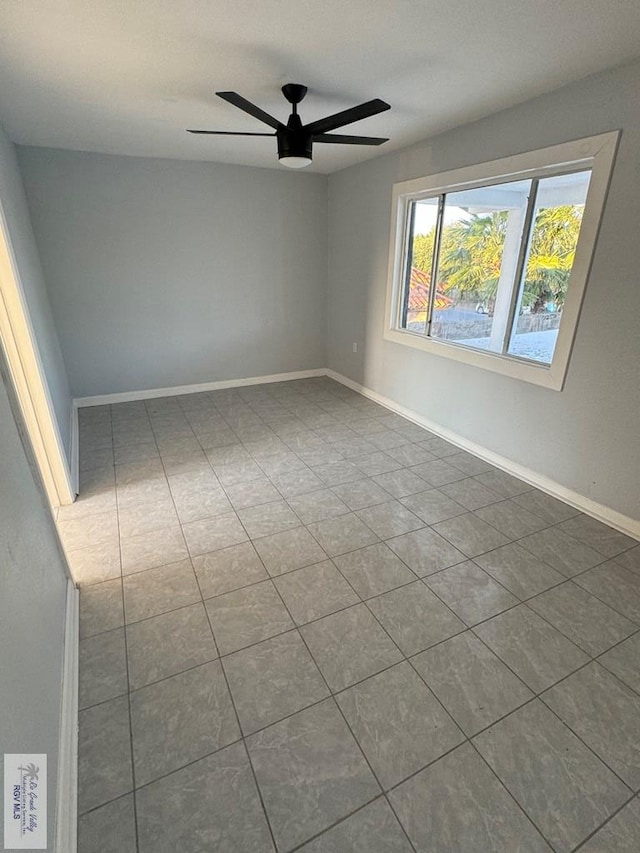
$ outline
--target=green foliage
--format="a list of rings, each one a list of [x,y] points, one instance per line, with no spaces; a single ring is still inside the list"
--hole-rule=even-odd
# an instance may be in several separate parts
[[[487,302],[495,298],[499,281],[508,216],[507,211],[497,211],[490,214],[472,214],[468,220],[445,226],[443,230],[438,273],[438,289],[459,299],[464,295]],[[532,231],[529,256],[526,269],[522,303],[534,312],[543,310],[546,302],[553,302],[560,310],[563,306],[581,224],[583,207],[579,205],[565,205],[552,208],[542,208],[537,212]],[[434,229],[427,234],[415,236],[413,244],[412,265],[426,272],[431,272],[433,255]]]

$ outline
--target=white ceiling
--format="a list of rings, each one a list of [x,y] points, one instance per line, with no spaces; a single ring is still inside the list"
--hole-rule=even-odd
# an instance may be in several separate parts
[[[312,171],[328,173],[491,113],[640,55],[640,0],[288,0],[0,0],[0,121],[16,143],[120,154],[214,161],[278,168],[275,140],[192,136],[184,132],[186,127],[246,131],[269,131],[267,127],[214,96],[216,90],[234,90],[285,122],[289,109],[278,89],[286,82],[304,83],[310,90],[299,111],[305,123],[376,97],[388,101],[393,109],[338,132],[391,137],[381,148],[315,145]]]

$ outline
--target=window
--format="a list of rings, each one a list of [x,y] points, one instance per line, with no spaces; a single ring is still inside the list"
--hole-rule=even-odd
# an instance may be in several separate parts
[[[385,338],[556,389],[562,389],[619,134],[614,132],[482,165],[395,185],[389,284]]]

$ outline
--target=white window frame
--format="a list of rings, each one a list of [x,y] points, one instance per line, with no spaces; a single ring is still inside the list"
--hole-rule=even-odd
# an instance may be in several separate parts
[[[556,390],[563,388],[611,177],[620,131],[614,131],[493,161],[394,184],[393,191],[388,282],[383,336],[386,340]],[[579,237],[564,304],[558,336],[551,365],[543,364],[516,356],[477,350],[459,343],[432,338],[400,327],[403,295],[404,271],[408,246],[408,213],[412,202],[446,193],[485,186],[491,183],[546,177],[565,171],[576,171],[591,168],[591,177]]]

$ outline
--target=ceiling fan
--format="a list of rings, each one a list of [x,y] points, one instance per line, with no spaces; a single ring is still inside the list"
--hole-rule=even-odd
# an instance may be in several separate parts
[[[379,99],[374,99],[303,126],[297,111],[297,107],[307,93],[307,86],[291,83],[283,86],[282,91],[285,98],[292,106],[292,112],[286,125],[281,122],[235,92],[215,92],[218,96],[273,128],[274,133],[215,131],[188,129],[188,133],[211,135],[227,135],[277,137],[279,162],[293,168],[303,167],[312,163],[312,146],[313,142],[356,145],[379,145],[387,141],[388,138],[338,135],[328,132],[390,109],[390,105]]]

